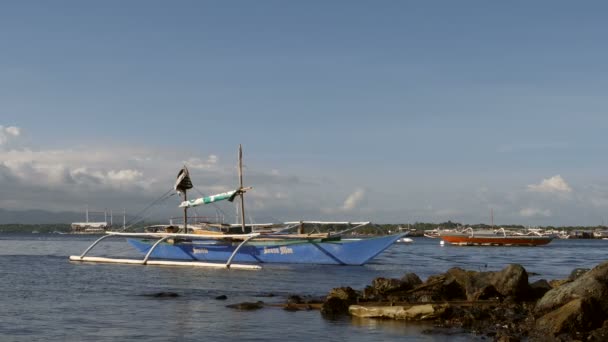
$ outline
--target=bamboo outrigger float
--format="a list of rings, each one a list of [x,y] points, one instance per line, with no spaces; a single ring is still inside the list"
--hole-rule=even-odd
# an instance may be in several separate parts
[[[152,265],[175,266],[185,266],[240,269],[260,269],[260,265],[254,265],[232,264],[234,257],[245,243],[260,235],[259,233],[220,236],[216,235],[187,234],[165,233],[133,233],[107,232],[107,234],[98,239],[91,245],[79,256],[69,256],[70,261],[128,264]],[[220,238],[239,238],[243,240],[224,264],[220,263],[215,263],[195,261],[161,260],[150,259],[155,248],[160,244],[170,239],[189,239],[196,238],[215,239]],[[134,259],[123,259],[99,257],[87,257],[86,255],[101,241],[110,237],[125,237],[154,238],[158,239],[150,249],[142,260]]]
[[[179,232],[180,227],[167,226],[164,232],[133,233],[119,232],[109,232],[91,245],[79,256],[70,256],[70,261],[150,265],[190,266],[239,269],[259,269],[261,263],[292,263],[348,265],[363,265],[408,233],[404,233],[370,238],[344,238],[346,234],[367,225],[371,222],[332,222],[306,221],[286,222],[281,229],[262,232],[252,232],[253,227],[245,224],[244,193],[252,188],[243,186],[242,163],[242,149],[239,145],[239,188],[235,190],[192,200],[187,200],[186,192],[193,187],[186,166],[180,171],[174,188],[183,195],[183,200],[179,206],[184,209],[184,218],[183,233]],[[188,226],[187,208],[223,200],[233,201],[236,196],[240,197],[240,217],[241,221],[239,225],[222,225],[214,230],[211,224],[202,227]],[[144,255],[143,259],[124,259],[86,256],[99,243],[109,237],[125,237],[129,243]],[[347,225],[347,228],[336,233],[304,233],[304,224],[328,225]],[[285,232],[297,227],[297,234]]]

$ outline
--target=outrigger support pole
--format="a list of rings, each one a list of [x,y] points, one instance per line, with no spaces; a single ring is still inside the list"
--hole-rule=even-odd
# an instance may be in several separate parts
[[[369,224],[371,223],[369,222],[362,222],[360,223],[354,227],[349,228],[341,231],[334,234],[331,235],[333,236],[340,236],[348,232],[353,231]]]
[[[114,235],[106,235],[104,236],[103,236],[97,240],[91,245],[80,255],[80,259],[81,259],[95,246],[104,239],[110,237]]]
[[[256,235],[252,235],[254,236],[250,236],[241,242],[235,249],[232,254],[229,258],[226,264],[226,268],[230,268],[232,261],[242,246],[243,246],[249,241],[257,237]]]
[[[171,238],[199,238],[204,239],[206,238],[217,239],[218,235],[190,234],[170,234],[162,233],[158,234],[136,233],[130,233],[108,232],[107,235],[102,236],[92,244],[79,256],[71,255],[68,260],[82,262],[107,263],[129,264],[148,265],[179,266],[189,266],[218,268],[255,269],[260,269],[260,265],[238,264],[231,264],[239,250],[249,241],[260,236],[260,234],[256,233],[245,235],[223,235],[222,238],[245,238],[235,249],[226,263],[217,263],[201,262],[193,260],[192,261],[156,260],[151,258],[154,250],[164,241]],[[102,257],[87,257],[86,255],[98,244],[103,240],[109,237],[121,237],[139,237],[156,238],[158,239],[147,252],[143,260],[139,259],[122,259]]]
[[[146,265],[148,260],[150,257],[155,248],[162,242],[171,237],[169,236],[165,236],[157,241],[150,249],[147,253],[142,262],[143,265]]]

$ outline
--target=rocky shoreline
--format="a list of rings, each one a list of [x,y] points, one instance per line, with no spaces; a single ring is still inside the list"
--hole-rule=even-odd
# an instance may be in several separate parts
[[[442,274],[431,276],[424,282],[415,274],[407,273],[400,279],[377,278],[361,292],[348,287],[334,288],[327,296],[321,307],[322,314],[327,317],[346,315],[359,317],[432,322],[436,328],[426,332],[432,334],[456,328],[500,341],[538,340],[579,341],[608,341],[608,261],[590,269],[575,269],[568,279],[547,281],[542,279],[529,284],[527,272],[521,265],[513,264],[498,272],[485,272],[469,271],[459,268],[453,268]]]
[[[529,283],[527,271],[520,264],[511,264],[500,271],[492,272],[471,271],[453,267],[443,274],[433,275],[423,282],[415,273],[408,273],[399,279],[379,277],[361,291],[346,287],[333,288],[325,298],[320,298],[292,295],[283,303],[268,304],[261,301],[227,305],[227,307],[240,310],[257,310],[266,306],[283,307],[286,311],[319,310],[324,317],[331,319],[349,315],[353,317],[396,320],[431,323],[435,328],[424,330],[425,334],[446,335],[469,333],[499,341],[608,341],[608,261],[590,269],[577,268],[573,270],[568,278],[548,281],[544,279]],[[217,300],[225,300],[226,296],[218,296]]]

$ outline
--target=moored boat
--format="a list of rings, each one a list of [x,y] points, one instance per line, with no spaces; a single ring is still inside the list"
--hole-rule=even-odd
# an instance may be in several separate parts
[[[243,186],[242,175],[242,151],[239,147],[239,175],[240,185],[238,189],[216,195],[187,200],[186,192],[193,187],[186,166],[180,172],[174,188],[184,196],[180,206],[184,211],[184,220],[183,225],[151,226],[147,233],[122,233],[112,232],[96,241],[81,256],[70,256],[71,261],[110,262],[117,263],[175,265],[187,265],[216,267],[257,268],[250,264],[272,263],[326,264],[341,265],[363,265],[391,246],[399,239],[405,236],[407,232],[388,235],[361,238],[352,234],[356,230],[369,225],[371,222],[335,222],[301,221],[285,223],[281,229],[265,229],[255,232],[255,225],[245,225],[244,193],[252,188]],[[189,208],[225,200],[232,202],[236,197],[240,197],[241,225],[205,224],[189,224],[187,212]],[[100,241],[110,236],[127,237],[131,246],[144,255],[144,260],[102,258],[85,256]],[[338,225],[348,225],[345,229],[335,232],[304,231],[303,227],[306,223]],[[287,233],[292,229],[298,229],[297,233]]]
[[[470,228],[469,228],[461,232],[455,233],[445,233],[440,236],[442,240],[453,245],[468,246],[536,246],[545,245],[549,243],[553,240],[554,236],[538,235],[522,235],[512,234],[501,228],[497,230],[485,231],[477,231],[477,232]]]
[[[346,238],[336,235],[329,235],[324,238],[293,235],[261,234],[238,249],[242,242],[241,238],[237,236],[220,239],[192,239],[171,243],[164,243],[157,246],[151,254],[152,258],[159,259],[213,262],[227,261],[233,254],[233,261],[245,263],[285,263],[308,264],[359,265],[364,264],[395,243],[402,235],[398,234],[366,238]],[[143,254],[149,253],[155,243],[155,239],[128,239],[129,243]]]

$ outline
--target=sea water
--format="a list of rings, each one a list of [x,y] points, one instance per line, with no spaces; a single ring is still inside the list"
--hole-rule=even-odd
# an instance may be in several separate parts
[[[387,341],[391,340],[450,341],[480,338],[470,334],[440,335],[423,333],[433,325],[398,321],[350,318],[326,319],[316,310],[289,312],[277,307],[268,307],[255,311],[240,311],[225,307],[229,304],[244,302],[284,303],[289,295],[320,297],[326,295],[333,287],[346,286],[362,289],[377,277],[399,277],[408,272],[414,272],[424,279],[430,275],[441,273],[452,267],[481,271],[497,271],[511,263],[520,263],[531,273],[530,280],[566,278],[574,268],[590,268],[607,259],[608,240],[555,240],[549,245],[538,247],[465,247],[441,246],[437,239],[415,238],[412,244],[396,244],[365,266],[281,265],[266,265],[258,271],[105,264],[72,263],[67,256],[81,254],[98,236],[79,235],[4,234],[0,236],[0,341],[282,341]],[[123,240],[103,241],[91,254],[141,258]],[[150,295],[160,292],[175,292],[179,297],[158,298]],[[216,300],[219,295],[226,295],[228,300]]]

